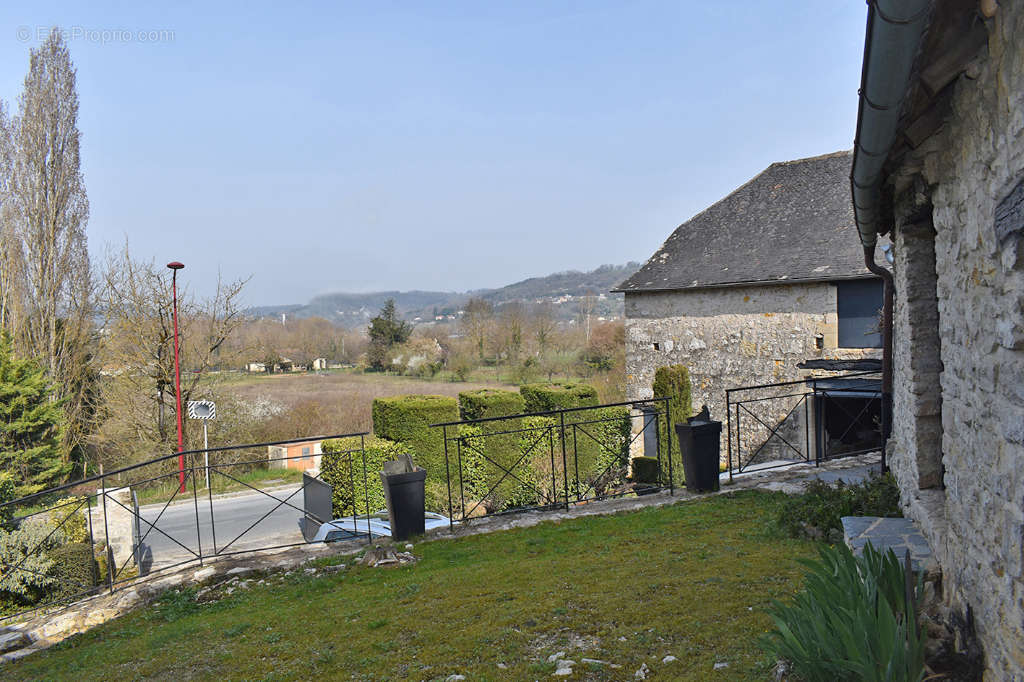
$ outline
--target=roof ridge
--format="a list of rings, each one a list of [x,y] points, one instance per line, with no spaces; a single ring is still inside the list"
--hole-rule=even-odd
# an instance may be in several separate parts
[[[807,162],[816,161],[844,156],[850,156],[853,152],[852,147],[851,149],[838,151],[809,157],[782,161],[773,162],[769,167],[803,163]]]

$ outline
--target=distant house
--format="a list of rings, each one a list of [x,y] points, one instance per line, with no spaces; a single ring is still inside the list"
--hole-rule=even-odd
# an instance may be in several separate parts
[[[266,373],[266,367],[265,363],[259,362],[251,362],[246,364],[246,371],[250,373]]]
[[[289,468],[303,471],[315,469],[319,470],[321,463],[321,441],[315,440],[276,446],[268,446],[268,456],[269,468]]]
[[[639,271],[614,290],[625,294],[627,399],[650,399],[655,369],[664,365],[685,364],[691,373],[693,408],[708,404],[713,418],[725,420],[725,389],[743,386],[799,379],[809,374],[796,365],[810,359],[857,360],[880,357],[877,319],[882,303],[882,280],[867,271],[858,243],[849,191],[851,152],[842,152],[774,164],[735,191],[679,226]]]
[[[311,364],[311,370],[318,371],[325,370],[329,367],[326,358],[315,358]]]

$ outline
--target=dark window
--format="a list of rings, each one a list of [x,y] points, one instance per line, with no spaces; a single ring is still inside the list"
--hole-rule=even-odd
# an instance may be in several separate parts
[[[882,344],[880,331],[880,313],[883,303],[883,282],[879,279],[837,282],[838,346],[846,348],[880,348]]]
[[[309,447],[302,447],[301,451],[302,455],[302,457],[307,459],[310,458],[311,454],[311,448]]]

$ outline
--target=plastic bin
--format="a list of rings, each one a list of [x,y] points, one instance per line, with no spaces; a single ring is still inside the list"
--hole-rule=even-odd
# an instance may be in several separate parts
[[[721,422],[699,417],[690,418],[686,423],[676,423],[675,427],[680,445],[684,471],[686,489],[691,492],[719,491],[720,445]]]
[[[404,540],[414,535],[422,535],[425,531],[425,481],[426,471],[420,467],[412,471],[403,473],[390,473],[381,472],[381,476],[391,523],[391,536],[395,541]]]

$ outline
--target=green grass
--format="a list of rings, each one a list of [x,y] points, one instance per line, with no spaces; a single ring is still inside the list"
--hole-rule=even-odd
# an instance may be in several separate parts
[[[573,679],[630,679],[643,662],[654,671],[650,679],[765,679],[773,663],[758,647],[755,640],[771,626],[764,610],[772,598],[789,598],[799,589],[802,570],[794,559],[814,555],[813,542],[772,537],[764,531],[778,496],[757,492],[742,492],[673,506],[611,516],[542,524],[536,527],[416,545],[417,564],[391,569],[350,568],[328,576],[310,577],[301,572],[206,603],[197,602],[191,589],[166,595],[157,605],[132,613],[3,669],[6,679],[156,678],[161,679],[441,679],[458,672],[471,680],[540,679],[555,671],[546,657],[561,650],[579,663],[581,656],[622,664],[620,670],[578,663]],[[729,663],[727,670],[712,672],[715,662]],[[678,657],[677,663],[661,664],[668,653]]]

